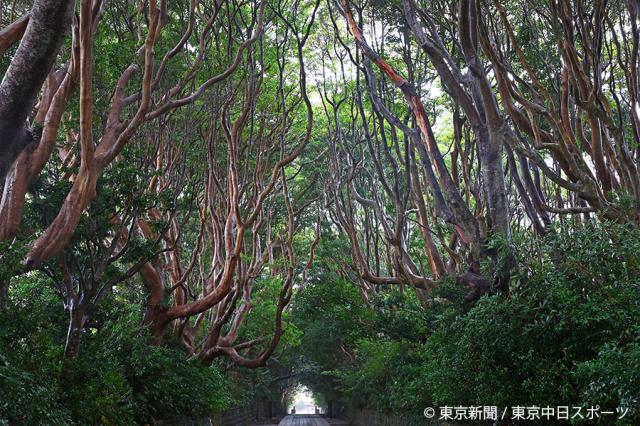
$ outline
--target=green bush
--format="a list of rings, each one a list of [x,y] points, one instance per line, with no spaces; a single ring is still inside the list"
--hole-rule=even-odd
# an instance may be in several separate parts
[[[235,402],[226,394],[227,380],[216,367],[206,367],[196,360],[190,360],[183,351],[170,345],[156,346],[148,344],[150,337],[139,325],[139,312],[121,308],[110,315],[113,320],[107,321],[99,332],[88,337],[78,360],[73,363],[73,384],[69,387],[70,391],[68,400],[76,419],[82,419],[82,423],[93,424],[97,423],[116,424],[150,423],[155,420],[204,416],[225,409]],[[96,365],[101,366],[97,375]]]
[[[576,229],[555,229],[545,240],[540,252],[535,255],[522,260],[509,297],[494,296],[484,297],[466,313],[454,311],[441,321],[427,341],[425,357],[426,384],[435,405],[472,404],[513,406],[522,404],[600,406],[607,409],[628,408],[627,419],[638,415],[640,340],[637,325],[640,321],[640,281],[637,267],[640,259],[640,236],[638,231],[617,225],[606,224]]]
[[[56,294],[47,288],[45,279],[37,273],[20,278],[20,284],[11,287],[9,303],[0,309],[0,424],[90,424],[123,425],[149,423],[155,420],[203,416],[223,410],[235,402],[227,391],[229,386],[225,376],[218,367],[205,367],[196,360],[192,360],[177,346],[170,342],[162,346],[151,345],[149,336],[140,325],[141,314],[136,305],[114,300],[106,300],[94,314],[83,335],[82,349],[78,358],[65,364],[63,360],[63,346],[67,323]]]
[[[9,303],[0,306],[0,424],[67,424],[72,413],[60,402],[63,394],[59,381],[65,331],[64,326],[65,318],[54,292],[45,286],[43,277],[38,274],[28,274],[20,278],[20,285],[11,286]]]
[[[580,398],[589,405],[618,406],[630,409],[627,416],[631,418],[639,416],[640,400],[640,356],[640,337],[633,343],[628,344],[621,348],[614,345],[606,345],[595,359],[576,364],[576,376],[581,391]]]
[[[4,425],[15,424],[36,424],[59,425],[67,424],[70,419],[70,413],[58,403],[57,396],[59,391],[54,383],[39,380],[31,374],[9,364],[6,359],[0,358],[0,424]]]
[[[560,405],[589,407],[599,405],[604,410],[627,409],[625,420],[634,425],[640,417],[640,300],[640,231],[624,226],[606,223],[579,227],[565,226],[552,229],[543,240],[518,235],[514,238],[518,260],[513,272],[510,295],[484,296],[472,306],[461,301],[466,290],[450,279],[441,282],[438,296],[448,298],[448,303],[422,304],[413,292],[400,293],[396,287],[382,288],[369,300],[370,306],[344,315],[335,304],[346,304],[345,298],[336,300],[334,295],[344,291],[340,286],[323,284],[305,290],[295,309],[304,314],[302,346],[306,356],[314,356],[315,366],[338,382],[332,388],[339,391],[345,404],[401,414],[419,414],[426,406],[449,405],[477,406]],[[317,305],[327,308],[314,314]],[[323,347],[323,355],[312,355]],[[330,336],[319,331],[332,329]]]

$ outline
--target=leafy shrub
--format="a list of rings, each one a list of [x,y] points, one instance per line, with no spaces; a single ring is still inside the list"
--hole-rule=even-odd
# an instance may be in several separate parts
[[[150,336],[139,325],[140,314],[128,305],[111,312],[110,318],[97,333],[87,339],[84,350],[73,366],[73,384],[70,388],[69,402],[74,410],[74,417],[85,421],[89,424],[98,422],[112,424],[151,423],[155,420],[202,416],[223,410],[233,403],[225,391],[227,384],[225,378],[217,368],[204,366],[196,360],[190,360],[183,351],[170,345],[156,346],[149,344]],[[101,366],[97,375],[96,365]]]
[[[11,287],[9,303],[0,309],[0,423],[23,424],[90,424],[123,425],[151,422],[155,420],[202,416],[223,410],[235,402],[229,395],[227,379],[217,367],[205,367],[196,360],[190,360],[182,350],[170,344],[159,346],[150,345],[150,336],[139,325],[141,316],[138,305],[110,299],[102,303],[86,328],[79,357],[71,362],[63,363],[63,347],[67,319],[56,295],[48,289],[46,279],[37,273],[20,277],[20,283]]]
[[[421,345],[405,340],[400,341],[389,339],[370,338],[359,341],[355,353],[358,361],[356,365],[341,371],[335,371],[334,374],[341,379],[341,386],[350,398],[352,403],[358,406],[370,406],[382,411],[400,413],[406,413],[412,411],[416,407],[425,406],[428,401],[428,396],[421,387],[421,372],[422,356]]]
[[[640,231],[620,225],[604,223],[598,225],[568,226],[553,228],[543,240],[519,235],[514,237],[518,261],[513,274],[510,296],[485,296],[471,306],[461,300],[466,290],[448,278],[441,283],[437,296],[448,298],[449,303],[421,305],[413,291],[402,294],[395,288],[382,289],[369,301],[371,307],[342,313],[334,304],[352,303],[334,296],[345,291],[334,284],[317,285],[303,292],[295,309],[304,314],[302,347],[306,356],[314,357],[315,367],[326,374],[328,369],[346,404],[399,414],[420,413],[428,405],[499,406],[534,405],[600,406],[606,410],[627,409],[625,420],[634,425],[640,416],[640,328]],[[333,330],[329,336],[321,330]]]
[[[597,405],[623,407],[629,410],[625,417],[634,418],[640,415],[640,364],[640,338],[636,338],[636,342],[628,344],[621,348],[614,345],[606,345],[595,359],[576,364],[576,377],[581,389],[580,397],[586,404],[593,406]]]
[[[427,340],[424,369],[427,373],[427,386],[435,404],[471,404],[515,406],[520,404],[579,405],[584,406],[597,405],[611,409],[621,407],[629,409],[627,417],[638,414],[639,378],[637,368],[640,364],[638,324],[640,320],[640,305],[638,298],[640,283],[637,266],[640,259],[640,237],[637,231],[619,225],[606,224],[575,229],[555,229],[545,240],[540,252],[520,263],[519,273],[514,280],[512,294],[507,298],[496,296],[484,297],[466,313],[454,312],[440,322],[435,332]]]
[[[66,409],[60,406],[57,400],[58,390],[54,384],[39,380],[31,374],[15,367],[8,363],[6,359],[0,358],[0,425],[19,424],[37,424],[60,425],[67,424],[71,416]]]

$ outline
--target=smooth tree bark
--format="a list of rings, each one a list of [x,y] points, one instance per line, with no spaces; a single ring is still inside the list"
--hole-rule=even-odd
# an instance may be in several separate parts
[[[5,27],[0,30],[0,54],[4,55],[7,50],[13,45],[21,39],[27,27],[29,20],[30,14],[25,14],[20,18]]]
[[[101,0],[79,0],[77,17],[71,0],[35,0],[32,10],[0,30],[0,53],[15,53],[0,85],[0,222],[1,262],[11,258],[13,276],[36,269],[50,276],[70,318],[64,357],[72,361],[80,352],[83,332],[96,307],[115,287],[139,274],[147,289],[143,325],[149,326],[155,343],[174,333],[190,355],[209,365],[220,356],[245,367],[263,366],[282,338],[284,314],[296,286],[304,287],[322,232],[344,234],[351,262],[336,258],[340,273],[357,284],[366,300],[386,285],[414,289],[425,307],[440,301],[432,296],[442,280],[451,277],[468,288],[467,302],[497,291],[507,293],[513,261],[511,232],[546,234],[551,224],[568,216],[579,224],[597,220],[612,220],[632,226],[640,224],[640,110],[638,2],[558,0],[522,3],[522,11],[498,0],[405,0],[382,4],[384,12],[345,0],[322,11],[320,1],[274,0],[239,3],[226,0],[170,4],[165,0],[147,0],[124,6],[132,15],[102,17],[107,4]],[[105,86],[94,66],[104,29],[106,39],[135,45]],[[246,334],[262,284],[277,282],[273,328],[258,336]],[[67,192],[39,218],[23,221],[52,186]],[[135,177],[125,183],[112,181],[121,166],[135,168]],[[320,31],[315,16],[325,13],[336,31]],[[301,241],[314,232],[306,260],[299,255]],[[309,164],[323,161],[327,166],[310,179]],[[312,160],[302,156],[304,148],[322,146]],[[2,276],[0,298],[6,298],[10,277]],[[322,107],[326,125],[314,127],[315,115]],[[313,57],[315,78],[307,78],[308,53]],[[102,197],[107,189],[117,191],[106,207]],[[59,54],[69,28],[69,51]],[[355,49],[343,36],[345,25]]]
[[[351,100],[337,89],[325,89],[323,100],[328,120],[333,123],[331,159],[333,177],[326,183],[333,199],[333,222],[348,235],[352,248],[353,268],[366,291],[382,284],[409,285],[421,290],[433,288],[439,278],[449,273],[470,290],[466,298],[471,301],[490,291],[507,292],[513,260],[511,229],[526,227],[542,237],[553,220],[569,215],[589,222],[594,212],[599,218],[638,225],[637,169],[637,124],[638,50],[637,5],[630,3],[555,1],[543,4],[524,3],[524,14],[514,13],[504,2],[467,0],[426,2],[403,0],[400,5],[385,5],[395,13],[383,15],[367,5],[354,11],[352,2],[341,1],[341,11],[358,48],[354,52],[340,36],[341,28],[330,13],[334,26],[334,54],[325,49],[326,62],[350,59],[355,77],[342,79],[345,85],[355,81],[356,93]],[[453,141],[447,158],[434,135],[428,104],[430,93],[420,93],[436,77],[453,109]],[[421,257],[405,249],[416,234],[421,237],[429,267],[420,267]],[[392,82],[402,94],[411,115],[397,105],[397,99],[385,80]],[[522,47],[518,32],[541,34]],[[487,260],[490,266],[482,277],[480,265]],[[362,30],[365,15],[375,22]],[[371,65],[375,65],[384,78],[378,81]],[[369,104],[363,102],[362,90],[368,92]],[[444,220],[453,232],[437,225]],[[383,34],[391,28],[399,37]],[[344,111],[351,107],[350,123]],[[366,88],[358,82],[364,77]]]
[[[488,253],[484,246],[488,233],[500,233],[506,237],[508,243],[510,237],[509,216],[502,164],[502,147],[503,139],[500,133],[502,122],[493,93],[478,61],[476,47],[472,38],[476,29],[475,15],[470,2],[460,2],[460,23],[461,33],[468,34],[461,41],[467,62],[473,71],[475,88],[470,94],[461,93],[461,100],[467,103],[473,119],[477,120],[475,130],[479,148],[483,174],[482,190],[487,208],[487,226],[481,226],[461,195],[436,141],[432,127],[423,103],[415,87],[369,46],[355,20],[348,1],[342,1],[342,8],[350,31],[364,56],[378,67],[382,73],[394,83],[402,92],[412,113],[420,137],[415,137],[419,151],[435,168],[435,177],[427,180],[435,194],[442,192],[444,204],[451,213],[449,220],[458,232],[460,240],[470,248],[471,254],[468,271],[458,276],[458,280],[470,288],[468,300],[475,299],[490,289],[490,285],[480,274],[480,261],[488,256],[496,257],[495,253]],[[507,291],[508,287],[510,263],[508,260],[496,275],[496,287]],[[416,278],[410,267],[404,270],[410,281],[417,282]],[[483,108],[482,114],[477,111],[473,103],[479,103]],[[379,166],[377,175],[382,175]],[[427,250],[430,243],[427,238]]]
[[[4,188],[5,177],[19,153],[29,144],[37,140],[40,136],[26,122],[44,82],[56,60],[60,48],[71,23],[74,0],[36,0],[28,17],[21,18],[17,23],[12,24],[13,28],[5,29],[9,32],[4,38],[9,45],[15,40],[25,22],[28,22],[17,50],[0,84],[0,182]]]
[[[309,21],[301,26],[290,18],[296,11],[288,11],[282,4],[276,9],[274,21],[285,27],[275,37],[278,79],[277,106],[267,115],[257,113],[256,108],[265,76],[261,53],[269,39],[261,35],[264,3],[256,10],[255,44],[249,47],[242,63],[245,76],[239,80],[229,79],[224,83],[231,87],[229,97],[210,97],[211,116],[203,125],[206,144],[206,182],[198,206],[196,247],[184,260],[177,242],[183,226],[175,222],[165,241],[166,253],[145,265],[139,272],[149,289],[150,298],[144,318],[159,343],[168,332],[175,331],[190,354],[207,364],[223,356],[238,365],[251,368],[262,366],[275,350],[283,332],[283,313],[292,296],[297,269],[294,248],[294,234],[297,228],[296,220],[310,203],[295,205],[289,190],[288,169],[312,138],[313,110],[307,91],[305,62],[303,54],[320,2],[315,1]],[[267,273],[282,280],[277,301],[272,335],[242,341],[242,329],[253,307],[254,288]],[[286,51],[291,48],[295,50],[299,65],[297,92],[287,89],[285,79],[287,70]],[[303,136],[292,135],[290,130],[298,113],[302,116]],[[154,239],[154,233],[144,221],[139,228],[146,237]],[[286,220],[277,222],[275,209],[280,209]],[[310,249],[311,253],[306,265],[311,264],[315,243]],[[150,219],[161,217],[163,212],[155,212]],[[243,91],[244,97],[237,99],[234,94]],[[155,188],[163,188],[161,177]]]

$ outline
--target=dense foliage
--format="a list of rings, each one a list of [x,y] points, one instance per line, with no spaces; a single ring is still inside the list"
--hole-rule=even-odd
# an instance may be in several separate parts
[[[67,319],[58,312],[59,299],[50,289],[42,290],[44,277],[34,274],[8,295],[11,303],[0,310],[0,322],[4,325],[0,333],[0,360],[0,419],[7,424],[96,424],[121,425],[150,423],[155,419],[166,419],[210,415],[240,402],[243,395],[240,389],[234,391],[218,366],[206,367],[196,360],[190,359],[174,344],[159,346],[150,344],[150,337],[139,325],[139,313],[126,294],[119,294],[116,300],[102,305],[89,325],[84,351],[74,361],[63,361],[63,346]]]
[[[436,302],[428,309],[423,308],[413,291],[400,292],[393,288],[382,290],[367,307],[356,290],[326,278],[304,289],[295,301],[301,327],[307,330],[302,340],[301,363],[307,366],[307,385],[330,398],[339,398],[348,408],[371,407],[417,420],[424,407],[495,405],[501,406],[564,405],[627,410],[623,424],[634,424],[640,417],[640,376],[637,367],[640,363],[640,313],[638,269],[640,258],[640,237],[637,230],[612,224],[577,227],[568,224],[556,227],[537,246],[530,246],[531,239],[521,239],[513,289],[508,297],[496,295],[483,297],[473,306],[463,303],[460,290],[455,302],[455,283],[448,295],[453,301],[445,303]],[[332,330],[329,335],[313,330]]]
[[[246,0],[0,0],[0,391],[0,424],[147,424],[214,415],[232,406],[252,404],[271,418],[305,386],[315,392],[318,403],[337,416],[363,407],[420,423],[424,406],[594,405],[625,412],[621,423],[637,424],[640,419],[640,12],[638,0]]]

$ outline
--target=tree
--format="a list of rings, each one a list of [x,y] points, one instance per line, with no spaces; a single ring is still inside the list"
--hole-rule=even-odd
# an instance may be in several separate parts
[[[377,47],[367,42],[361,28],[367,8],[358,9],[354,16],[350,2],[342,2],[339,9],[359,49],[353,53],[342,38],[338,38],[354,67],[356,96],[351,99],[343,93],[331,99],[325,96],[328,117],[335,125],[333,138],[345,147],[332,149],[336,178],[329,184],[334,193],[336,221],[351,238],[355,264],[362,280],[370,283],[403,285],[404,282],[421,290],[432,291],[436,281],[446,274],[455,274],[459,283],[469,287],[468,301],[491,291],[508,292],[513,253],[511,251],[511,232],[516,220],[543,236],[553,217],[582,214],[588,219],[590,211],[602,218],[636,224],[637,207],[630,207],[624,194],[632,194],[637,171],[633,161],[607,160],[607,156],[632,159],[625,137],[635,138],[631,129],[624,135],[621,124],[622,105],[632,103],[632,92],[615,85],[615,73],[607,71],[611,98],[605,102],[603,84],[592,82],[591,70],[604,67],[585,64],[570,74],[568,67],[549,74],[558,78],[543,79],[534,73],[511,23],[521,16],[495,1],[491,5],[473,1],[431,2],[428,10],[411,1],[402,2],[402,8],[385,3],[386,19],[377,18],[373,11],[367,16],[399,34],[376,38]],[[444,158],[442,144],[434,131],[422,85],[433,85],[435,77],[445,93],[441,101],[450,105],[453,116],[451,158]],[[583,41],[610,38],[608,56],[612,64],[618,36],[607,32],[614,24],[608,14],[625,11],[634,17],[633,6],[625,9],[596,5],[588,27],[583,26]],[[539,44],[550,47],[572,38],[572,29],[580,24],[555,24],[549,17],[560,16],[560,6],[552,1],[546,14],[544,7],[532,7],[540,13],[540,25],[548,25],[549,39],[539,38]],[[409,252],[416,232],[421,238],[428,267],[421,266]],[[586,99],[585,93],[602,93],[597,107],[589,109],[583,101],[565,98],[575,91],[578,96]],[[401,91],[406,106],[398,107],[396,96],[383,80],[378,81],[372,65]],[[630,61],[626,68],[636,69],[631,38],[624,54],[616,57],[619,64]],[[399,49],[401,56],[386,58],[378,52],[391,43]],[[577,85],[573,91],[566,86],[571,74],[585,85],[580,96]],[[518,31],[536,31],[526,12]],[[381,273],[380,247],[388,252],[386,275]],[[565,128],[581,134],[583,142],[576,146],[576,137],[565,134]],[[563,5],[566,20],[578,19],[570,13],[571,4]],[[351,106],[351,125],[339,109]],[[586,143],[584,128],[594,128],[590,144]],[[353,140],[363,139],[364,146],[353,151]],[[610,184],[611,176],[620,176],[626,183]],[[448,236],[438,222],[441,221],[449,227]],[[339,35],[341,27],[334,18],[334,27]],[[544,66],[552,67],[562,54]],[[601,123],[609,123],[609,130],[603,132]],[[513,58],[506,54],[515,45]],[[573,58],[589,56],[574,52]],[[398,71],[404,66],[407,78]],[[606,49],[596,44],[597,53]],[[365,90],[369,100],[359,94]],[[500,241],[499,249],[491,241]]]
[[[123,51],[116,57],[126,68],[105,73],[94,68],[94,51],[112,42],[97,33],[105,16],[102,1],[82,2],[78,21],[73,20],[70,59],[48,75],[35,120],[42,125],[42,136],[35,149],[22,151],[8,173],[2,205],[1,238],[6,244],[5,259],[22,257],[22,266],[11,267],[4,279],[6,292],[10,277],[37,268],[47,270],[59,287],[70,315],[67,357],[74,358],[78,355],[80,335],[91,311],[113,287],[140,272],[151,293],[143,323],[151,326],[159,343],[171,322],[189,350],[210,364],[215,357],[226,355],[245,365],[262,365],[275,348],[282,333],[282,313],[291,296],[295,267],[293,248],[295,220],[310,202],[302,198],[298,206],[290,196],[288,180],[298,175],[292,165],[312,137],[313,112],[307,93],[302,51],[311,30],[317,1],[306,24],[287,19],[304,4],[280,5],[277,14],[265,18],[266,2],[239,5],[217,1],[205,6],[206,19],[201,16],[196,1],[190,2],[188,16],[162,2],[142,2],[136,10],[130,5],[112,4],[110,13],[120,7],[131,10],[138,25],[121,14],[107,17],[108,35],[128,47],[129,65]],[[263,340],[235,344],[240,327],[251,308],[252,284],[268,264],[271,275],[283,274],[273,337],[261,355],[252,360],[244,359],[237,350],[247,350]],[[27,195],[52,162],[56,147],[60,155],[62,179],[72,182],[57,213],[38,223],[39,227],[20,234],[25,205],[34,204]],[[299,85],[289,85],[288,49],[293,48],[299,64]],[[279,76],[274,85],[266,79],[265,55],[277,62]],[[116,174],[136,161],[141,173],[129,176],[131,182],[117,182]],[[113,182],[113,209],[95,197]],[[205,323],[211,329],[204,345],[197,349],[194,340]],[[265,96],[274,96],[280,103],[272,114],[265,109]],[[278,28],[276,41],[264,37],[265,24]],[[96,89],[110,91],[110,103],[97,102]],[[137,249],[138,238],[145,238],[151,251]],[[191,300],[195,283],[202,283],[201,296]],[[67,132],[67,142],[57,141],[61,124]],[[191,250],[187,266],[181,263],[183,250]],[[219,62],[205,61],[215,47]],[[80,89],[78,105],[72,101],[76,84]],[[205,315],[216,308],[217,319]],[[84,212],[96,218],[85,223]],[[184,125],[181,139],[174,131]],[[134,78],[139,68],[143,69],[141,79]],[[172,63],[178,57],[189,65]],[[198,132],[190,131],[198,119]],[[111,180],[99,183],[108,174]],[[194,159],[207,158],[206,164]],[[136,184],[133,192],[126,185]]]

